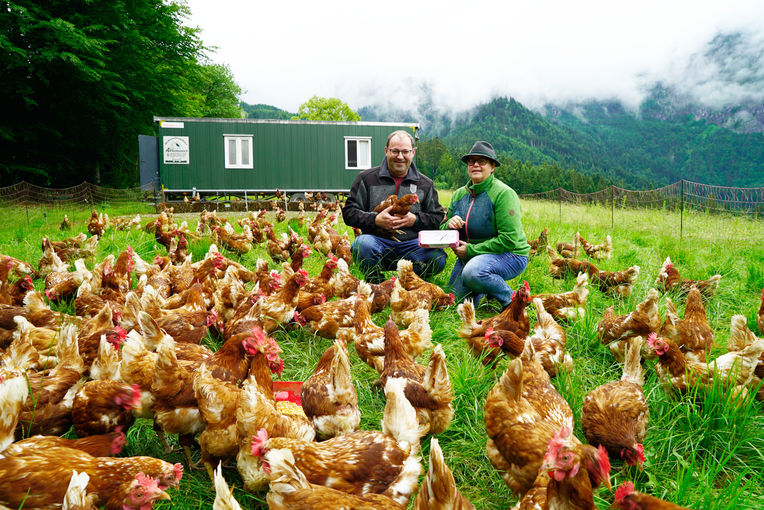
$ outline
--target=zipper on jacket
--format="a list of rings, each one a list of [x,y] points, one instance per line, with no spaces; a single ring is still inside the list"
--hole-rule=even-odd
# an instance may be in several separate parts
[[[465,234],[466,238],[466,242],[469,243],[468,224],[469,219],[472,207],[474,204],[475,199],[475,195],[470,191],[470,193],[472,197],[471,202],[466,215],[464,226]]]

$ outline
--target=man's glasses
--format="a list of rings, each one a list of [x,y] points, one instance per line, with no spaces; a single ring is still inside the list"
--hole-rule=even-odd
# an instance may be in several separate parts
[[[394,156],[402,155],[405,157],[407,157],[415,151],[412,149],[388,149],[388,153],[389,152]]]

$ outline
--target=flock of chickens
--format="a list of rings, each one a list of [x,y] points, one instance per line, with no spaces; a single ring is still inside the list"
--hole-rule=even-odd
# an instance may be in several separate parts
[[[138,417],[149,418],[168,452],[167,434],[177,434],[189,468],[203,465],[216,487],[215,509],[240,508],[222,476],[222,465],[237,468],[247,492],[266,490],[269,508],[406,508],[415,494],[414,509],[475,508],[458,491],[435,435],[447,430],[454,414],[452,386],[442,345],[433,345],[430,312],[454,305],[454,296],[416,276],[409,261],[400,260],[395,277],[373,285],[351,275],[350,237],[335,230],[340,205],[334,203],[308,220],[302,207],[293,220],[306,237],[291,228],[279,236],[261,211],[238,220],[240,233],[227,218],[203,211],[195,231],[175,223],[171,207],[143,226],[140,217],[112,220],[94,211],[85,233],[58,242],[44,237],[38,266],[0,254],[0,508],[148,509],[182,481],[183,466],[150,457],[117,457],[125,443],[125,433]],[[498,315],[477,321],[474,305],[468,301],[457,306],[462,325],[458,332],[472,353],[489,367],[506,354],[512,361],[489,393],[484,406],[488,458],[520,500],[514,508],[594,508],[593,489],[610,485],[610,456],[641,467],[649,413],[642,389],[642,358],[655,358],[658,378],[669,392],[723,381],[737,397],[759,387],[764,373],[764,339],[756,339],[742,316],[734,316],[727,355],[707,360],[715,336],[705,319],[704,299],[711,299],[721,277],[695,282],[682,279],[668,258],[645,300],[627,315],[615,315],[611,306],[598,324],[598,337],[624,365],[622,379],[595,388],[585,397],[581,418],[586,444],[574,435],[573,411],[549,379],[573,368],[561,322],[583,318],[590,280],[606,294],[628,297],[640,269],[637,265],[618,272],[603,271],[578,256],[581,251],[594,260],[611,258],[612,240],[594,246],[577,234],[572,245],[548,246],[546,229],[531,245],[535,254],[547,253],[552,277],[575,276],[575,287],[566,293],[533,295],[527,282],[516,291],[510,305]],[[278,328],[303,328],[333,341],[297,395],[275,389],[272,374],[282,374],[282,349],[271,335]],[[347,352],[351,341],[360,359],[377,372],[386,403],[380,431],[359,431],[360,411]],[[128,245],[118,256],[110,255],[89,270],[84,259],[93,260],[99,237],[109,228],[145,228],[168,252],[146,262]],[[618,508],[681,508],[641,493],[627,482],[614,493]],[[240,256],[262,243],[269,257],[249,268],[220,252],[218,247]],[[665,321],[658,314],[659,289],[688,299],[683,320],[667,297]],[[211,238],[213,242],[203,259],[193,263],[187,239]],[[321,271],[312,278],[301,265],[314,249],[326,257]],[[429,469],[421,485],[421,438],[431,433]],[[224,340],[215,352],[201,344],[212,328]],[[53,311],[48,303],[73,301],[75,316]],[[370,316],[389,308],[389,320],[380,328]],[[532,330],[526,308],[533,303],[537,319]],[[35,290],[33,279],[44,279],[44,296]],[[415,360],[431,348],[427,366]],[[758,327],[764,331],[764,292]],[[192,447],[202,452],[199,463],[192,462]],[[73,427],[77,439],[60,438]]]

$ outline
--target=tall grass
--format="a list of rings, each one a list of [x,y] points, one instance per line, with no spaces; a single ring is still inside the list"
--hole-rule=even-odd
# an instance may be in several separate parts
[[[750,327],[756,331],[755,318],[764,277],[764,222],[685,211],[682,240],[679,236],[679,214],[667,210],[615,210],[612,221],[610,208],[564,204],[523,201],[523,221],[528,238],[536,237],[543,228],[548,228],[550,242],[571,241],[576,230],[591,242],[602,242],[606,234],[613,236],[613,259],[594,263],[604,270],[620,270],[635,264],[642,269],[631,296],[622,300],[608,296],[591,286],[584,319],[564,326],[575,365],[573,372],[559,377],[553,382],[572,407],[578,424],[575,431],[581,438],[580,414],[583,397],[595,386],[620,378],[622,368],[596,337],[596,326],[606,307],[613,306],[617,314],[630,312],[652,286],[663,260],[669,255],[685,278],[705,279],[718,272],[723,275],[718,293],[707,304],[708,320],[717,335],[712,357],[725,352],[731,316],[740,313],[748,317]],[[643,472],[613,459],[612,480],[614,487],[626,480],[634,481],[636,488],[693,509],[764,508],[764,417],[760,403],[750,398],[735,403],[718,387],[707,394],[670,399],[657,384],[653,361],[646,361],[645,393],[650,409],[650,425],[644,442],[647,460]],[[454,307],[430,315],[434,343],[443,344],[455,393],[455,417],[449,429],[440,435],[440,444],[460,490],[480,509],[506,509],[516,501],[487,459],[484,451],[486,438],[482,411],[486,395],[508,363],[502,359],[494,370],[485,367],[470,354],[456,332],[461,324]],[[46,234],[57,240],[71,234],[57,231],[64,211],[31,211],[28,224],[25,209],[2,209],[4,220],[0,225],[0,253],[12,255],[35,264],[40,256],[40,238]],[[311,373],[322,353],[332,342],[301,330],[278,330],[274,334],[284,351],[284,380],[303,380]],[[385,397],[374,383],[378,377],[350,348],[350,359],[362,413],[361,428],[379,430]],[[178,490],[172,491],[173,501],[156,506],[166,508],[210,508],[215,492],[204,470],[186,472]],[[97,259],[122,250],[129,243],[144,259],[165,251],[144,231],[118,232],[109,230],[99,244]],[[125,455],[150,455],[182,463],[180,449],[165,455],[148,420],[140,420],[129,432]],[[509,283],[515,289],[527,279],[533,293],[568,291],[575,282],[550,278],[546,257],[532,258],[525,273]],[[223,471],[243,508],[266,508],[263,494],[249,494],[241,490],[242,482],[234,467]],[[84,230],[89,212],[83,210],[70,212],[74,233]],[[190,250],[196,261],[206,252],[210,240],[190,242]],[[317,274],[324,260],[315,252],[305,263],[310,275]],[[602,488],[596,495],[597,508],[608,508],[614,496]],[[258,257],[268,258],[261,247],[239,259],[251,267]],[[445,271],[434,280],[445,287],[454,261],[452,253]],[[429,440],[422,441],[424,469],[429,449]],[[380,326],[390,311],[386,310],[373,317]],[[212,336],[205,341],[215,349],[220,345],[220,339]],[[136,211],[105,209],[112,216]],[[198,215],[188,215],[189,223],[193,229]],[[665,314],[665,296],[659,302],[660,313]],[[450,194],[441,192],[441,201],[447,204]],[[674,299],[683,315],[683,299]],[[492,314],[486,310],[478,310],[479,318]]]

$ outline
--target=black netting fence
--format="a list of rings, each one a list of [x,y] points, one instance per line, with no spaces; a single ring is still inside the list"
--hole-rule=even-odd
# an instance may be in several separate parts
[[[546,192],[520,195],[523,199],[556,202],[559,206],[559,213],[562,220],[564,207],[595,205],[609,210],[611,226],[629,211],[640,209],[662,210],[676,215],[679,235],[693,235],[689,219],[701,213],[705,215],[722,215],[744,220],[740,234],[747,237],[752,234],[746,230],[750,221],[755,229],[754,236],[760,235],[759,242],[764,239],[764,187],[746,188],[715,186],[683,180],[652,190],[634,191],[613,186],[594,193],[580,194],[560,188]],[[76,208],[89,209],[95,208],[125,210],[133,209],[147,213],[153,211],[162,194],[153,189],[138,188],[114,189],[86,183],[63,189],[45,188],[25,182],[0,188],[0,208],[15,208],[22,207],[46,211]],[[735,232],[728,232],[728,237],[735,237]]]
[[[80,206],[86,208],[105,203],[115,204],[146,203],[154,204],[154,189],[135,188],[117,189],[103,187],[85,182],[79,185],[67,188],[47,188],[38,186],[25,182],[6,187],[0,188],[0,206],[7,207],[21,205],[50,206]]]

